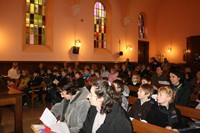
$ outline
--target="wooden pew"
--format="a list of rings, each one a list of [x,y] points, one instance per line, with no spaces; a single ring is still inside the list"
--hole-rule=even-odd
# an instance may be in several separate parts
[[[198,109],[188,107],[177,105],[176,104],[176,109],[177,107],[180,111],[182,115],[183,116],[196,119],[200,120],[200,110]]]
[[[134,127],[134,132],[139,133],[148,133],[146,132],[153,133],[175,133],[175,131],[169,130],[165,128],[154,125],[147,123],[142,122],[138,120],[133,119],[132,121],[133,129]]]
[[[176,109],[177,107],[180,111],[182,115],[183,116],[196,119],[200,120],[200,110],[198,109],[187,107],[179,105],[176,105]],[[129,103],[132,104],[137,100],[137,98],[132,96],[129,96],[128,99]]]
[[[140,87],[136,86],[128,85],[129,90],[133,92],[137,92],[139,88]]]

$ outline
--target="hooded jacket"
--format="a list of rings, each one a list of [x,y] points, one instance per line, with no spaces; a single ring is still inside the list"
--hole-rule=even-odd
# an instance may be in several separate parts
[[[87,101],[87,97],[89,93],[89,91],[84,87],[71,99],[73,100],[68,100],[64,99],[59,103],[55,104],[52,108],[51,111],[56,117],[60,116],[60,121],[62,122],[66,122],[69,128],[70,132],[71,133],[78,133],[80,128],[83,126],[83,122],[85,121],[90,104],[88,100]]]

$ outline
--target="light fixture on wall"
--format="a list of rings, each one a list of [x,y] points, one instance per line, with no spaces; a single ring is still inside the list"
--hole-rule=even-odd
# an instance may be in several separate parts
[[[132,51],[133,49],[132,45],[126,45],[126,50],[128,50]]]
[[[81,41],[78,39],[76,39],[74,43],[73,49],[72,53],[73,51],[73,54],[79,54],[79,50],[81,45]]]
[[[167,52],[169,53],[172,52],[172,48],[168,48]]]

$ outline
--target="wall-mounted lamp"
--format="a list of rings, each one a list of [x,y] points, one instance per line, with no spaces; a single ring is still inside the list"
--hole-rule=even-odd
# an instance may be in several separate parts
[[[132,45],[126,45],[126,50],[130,49],[128,50],[132,51],[133,49]]]
[[[169,53],[172,52],[172,48],[168,48],[167,52]]]
[[[81,41],[77,39],[78,40],[75,40],[73,48],[73,52],[72,50],[73,54],[79,54],[79,49],[81,45]]]

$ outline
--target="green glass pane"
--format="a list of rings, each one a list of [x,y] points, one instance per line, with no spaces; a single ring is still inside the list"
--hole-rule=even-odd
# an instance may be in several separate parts
[[[28,13],[26,13],[26,23],[30,23],[30,14]]]
[[[30,4],[28,3],[26,3],[26,12],[29,13],[30,11]]]
[[[34,27],[30,27],[30,34],[34,34]]]
[[[37,35],[38,33],[38,26],[36,24],[34,27],[34,34]]]
[[[38,4],[38,0],[34,0],[34,3],[37,4]]]
[[[46,6],[42,6],[42,15],[45,16],[46,14]]]
[[[42,35],[42,44],[45,45],[46,43],[46,36],[44,35]]]
[[[34,35],[34,44],[38,44],[38,35]]]
[[[38,5],[35,5],[35,10],[34,8],[36,14],[37,13],[39,12]]]
[[[39,17],[38,21],[39,20],[38,22],[39,26],[42,26],[42,16],[40,15],[38,15]]]
[[[26,34],[26,44],[29,44],[29,34]]]
[[[42,5],[42,0],[39,0],[39,5]]]
[[[30,6],[30,13],[34,14],[34,4],[31,3]]]
[[[96,32],[99,32],[99,25],[96,25]]]
[[[38,15],[36,13],[34,16],[34,24],[38,25]]]

